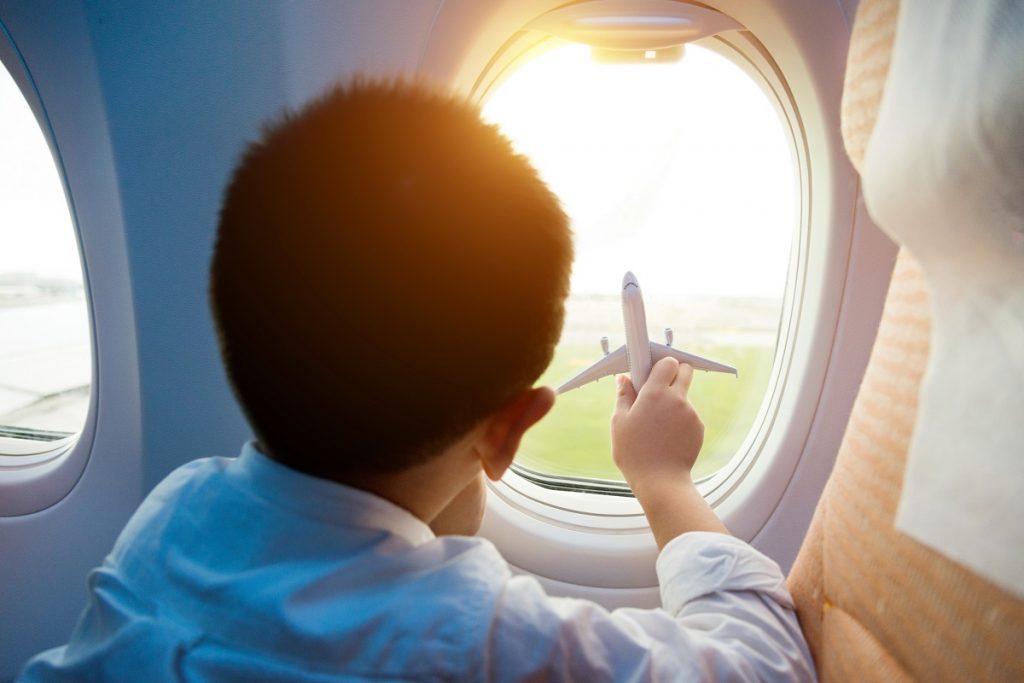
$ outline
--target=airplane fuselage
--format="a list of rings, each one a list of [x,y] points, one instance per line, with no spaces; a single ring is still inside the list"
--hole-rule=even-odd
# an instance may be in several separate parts
[[[653,363],[647,327],[643,297],[637,281],[631,272],[627,272],[623,278],[622,291],[622,300],[627,356],[631,380],[637,391],[645,383],[650,373]]]

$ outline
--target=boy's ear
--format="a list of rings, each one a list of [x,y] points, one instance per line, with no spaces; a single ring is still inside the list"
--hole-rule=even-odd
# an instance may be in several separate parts
[[[518,449],[523,434],[549,412],[555,401],[555,393],[550,387],[538,387],[524,390],[509,403],[491,417],[477,449],[484,472],[491,480],[498,481],[510,465]]]

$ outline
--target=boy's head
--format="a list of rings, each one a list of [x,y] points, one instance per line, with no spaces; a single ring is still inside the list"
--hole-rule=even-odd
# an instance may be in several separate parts
[[[299,470],[335,480],[395,472],[426,461],[527,388],[547,366],[561,330],[572,255],[571,236],[564,211],[530,165],[494,127],[481,122],[476,106],[424,86],[406,83],[356,82],[329,91],[325,96],[267,128],[261,140],[249,147],[226,190],[211,268],[211,303],[228,375],[260,441],[273,457]]]

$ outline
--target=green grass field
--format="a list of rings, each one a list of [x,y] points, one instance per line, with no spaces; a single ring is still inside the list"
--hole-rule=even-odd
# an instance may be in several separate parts
[[[553,411],[527,434],[517,456],[517,462],[524,466],[549,474],[623,480],[611,459],[609,421],[615,398],[615,380],[609,377],[558,397]],[[773,349],[768,347],[746,347],[732,346],[702,347],[686,347],[687,351],[729,364],[738,369],[739,377],[715,373],[696,372],[690,392],[690,398],[705,424],[705,442],[693,472],[695,478],[709,475],[724,465],[735,453],[750,429],[766,390],[771,369]],[[559,345],[553,362],[539,382],[553,386],[557,386],[595,361],[600,353],[595,344],[583,346]]]

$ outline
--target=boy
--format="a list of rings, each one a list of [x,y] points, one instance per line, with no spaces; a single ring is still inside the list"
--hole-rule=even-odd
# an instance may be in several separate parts
[[[552,390],[532,386],[550,360],[561,327],[573,248],[566,216],[529,164],[465,102],[410,84],[357,83],[338,89],[270,128],[246,153],[225,193],[211,273],[211,301],[228,375],[257,436],[237,459],[207,458],[180,467],[153,491],[127,526],[106,562],[89,577],[90,602],[68,645],[42,654],[27,665],[21,680],[634,680],[811,680],[814,671],[777,565],[728,534],[691,482],[689,471],[702,443],[703,427],[686,398],[692,370],[668,358],[658,363],[638,396],[622,377],[612,424],[614,458],[648,515],[661,554],[657,563],[666,610],[606,610],[585,601],[548,598],[532,578],[514,577],[490,543],[473,537],[483,512],[484,476],[498,480],[510,464],[522,436],[554,403]]]

